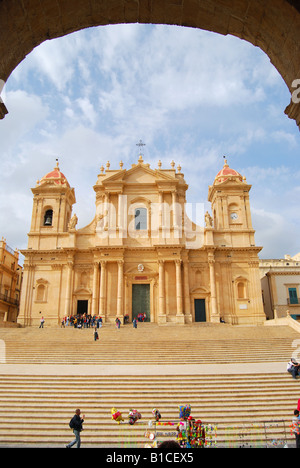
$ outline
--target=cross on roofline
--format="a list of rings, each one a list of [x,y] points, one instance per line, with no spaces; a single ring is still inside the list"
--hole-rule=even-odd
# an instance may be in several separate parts
[[[138,146],[140,149],[140,153],[141,155],[141,150],[143,146],[146,146],[146,143],[145,145],[141,139],[138,144],[135,145]]]

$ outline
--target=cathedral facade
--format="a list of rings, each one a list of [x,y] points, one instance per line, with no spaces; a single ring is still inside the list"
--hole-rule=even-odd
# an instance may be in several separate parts
[[[77,230],[78,218],[73,212],[75,192],[58,165],[40,180],[33,189],[33,206],[31,226],[28,236],[28,248],[21,253],[25,256],[20,312],[18,322],[23,326],[37,326],[42,316],[48,326],[57,326],[64,317],[79,315],[101,316],[104,323],[114,323],[117,317],[123,322],[124,316],[130,322],[142,313],[146,321],[160,324],[171,323],[216,322],[224,321],[231,324],[262,324],[265,319],[262,301],[258,255],[261,249],[255,245],[250,209],[249,194],[251,187],[240,174],[225,163],[208,190],[208,200],[211,204],[211,213],[203,213],[203,228],[189,220],[186,211],[186,194],[188,187],[180,168],[172,162],[169,169],[164,169],[159,161],[157,169],[152,169],[140,155],[137,163],[127,170],[121,161],[119,169],[111,169],[109,163],[101,169],[94,187],[96,202],[95,217],[89,225]]]

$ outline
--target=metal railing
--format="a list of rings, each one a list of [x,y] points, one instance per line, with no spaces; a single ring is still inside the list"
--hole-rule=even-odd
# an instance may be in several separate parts
[[[0,293],[0,300],[9,304],[17,306],[19,305],[19,300],[17,299],[12,298],[8,297],[8,295]]]

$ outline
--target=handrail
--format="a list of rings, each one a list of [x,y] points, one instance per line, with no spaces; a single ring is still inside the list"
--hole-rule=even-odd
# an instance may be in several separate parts
[[[18,306],[19,304],[19,300],[17,299],[9,298],[7,295],[0,293],[0,300],[1,300],[7,303]]]

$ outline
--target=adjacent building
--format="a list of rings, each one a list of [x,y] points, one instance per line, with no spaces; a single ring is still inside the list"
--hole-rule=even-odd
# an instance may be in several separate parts
[[[268,259],[260,261],[261,279],[264,309],[267,319],[271,319],[285,317],[289,313],[294,319],[300,319],[300,253],[294,256],[286,255],[284,259]]]
[[[14,250],[7,244],[6,239],[2,238],[0,241],[0,327],[6,325],[17,323],[17,319],[19,311],[20,296],[21,292],[22,272],[22,268],[19,264],[19,250]]]

